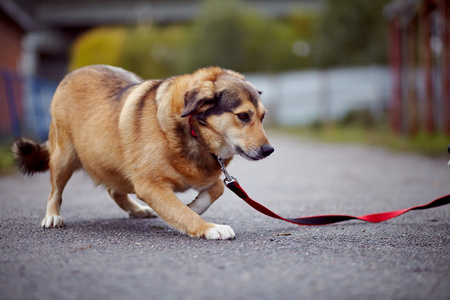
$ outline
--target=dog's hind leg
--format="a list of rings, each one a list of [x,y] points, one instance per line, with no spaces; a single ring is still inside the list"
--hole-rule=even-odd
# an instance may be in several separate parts
[[[49,170],[50,168],[51,182],[52,188],[47,204],[46,214],[40,225],[45,228],[56,228],[64,226],[63,218],[60,215],[60,207],[62,203],[62,193],[68,181],[71,177],[73,173],[80,165],[75,151],[71,145],[66,145],[58,144],[53,150],[50,155]]]
[[[224,191],[224,186],[221,180],[219,179],[210,187],[200,192],[196,198],[188,205],[192,210],[200,215],[206,211],[214,201],[218,199],[222,195]]]
[[[135,218],[153,218],[158,216],[154,212],[149,206],[140,204],[136,201],[130,198],[128,194],[124,194],[108,189],[108,193],[123,210],[129,213],[130,217]]]

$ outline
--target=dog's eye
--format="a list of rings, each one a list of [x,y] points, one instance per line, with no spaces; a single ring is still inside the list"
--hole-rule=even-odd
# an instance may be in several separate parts
[[[261,122],[263,122],[264,118],[266,117],[266,113],[264,113],[261,118]]]
[[[241,113],[237,114],[238,118],[242,121],[247,122],[250,120],[249,114],[247,113]]]

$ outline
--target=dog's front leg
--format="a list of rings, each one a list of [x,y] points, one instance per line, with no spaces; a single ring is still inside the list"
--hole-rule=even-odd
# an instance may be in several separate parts
[[[218,179],[213,185],[206,189],[200,192],[198,195],[188,206],[190,208],[195,212],[200,215],[206,211],[212,203],[216,200],[223,194],[224,190],[224,186],[221,179]]]
[[[186,233],[192,237],[201,237],[209,239],[231,239],[235,237],[235,234],[232,228],[226,225],[219,225],[205,222],[199,215],[181,202],[170,188],[148,187],[149,188],[142,189],[136,188],[136,192],[139,198],[148,204],[167,224],[181,232]]]

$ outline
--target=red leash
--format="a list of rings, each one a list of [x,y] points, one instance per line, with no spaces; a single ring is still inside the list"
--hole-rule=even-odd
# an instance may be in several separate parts
[[[357,217],[344,215],[328,215],[314,216],[299,218],[284,218],[273,212],[264,206],[250,198],[233,176],[230,176],[226,169],[223,161],[220,157],[216,157],[225,176],[224,183],[228,188],[245,201],[245,202],[258,211],[273,218],[279,219],[299,225],[324,225],[355,219],[375,223],[382,222],[399,216],[409,211],[426,209],[445,205],[450,203],[450,194],[447,195],[434,200],[427,204],[406,209],[403,209],[395,211],[372,214]]]

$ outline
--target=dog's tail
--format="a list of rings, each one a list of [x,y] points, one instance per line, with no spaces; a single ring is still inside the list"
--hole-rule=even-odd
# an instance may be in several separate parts
[[[28,139],[24,138],[18,138],[14,143],[11,148],[15,161],[15,162],[21,173],[28,175],[32,175],[39,172],[46,172],[49,168],[49,154],[47,142],[40,144]]]

